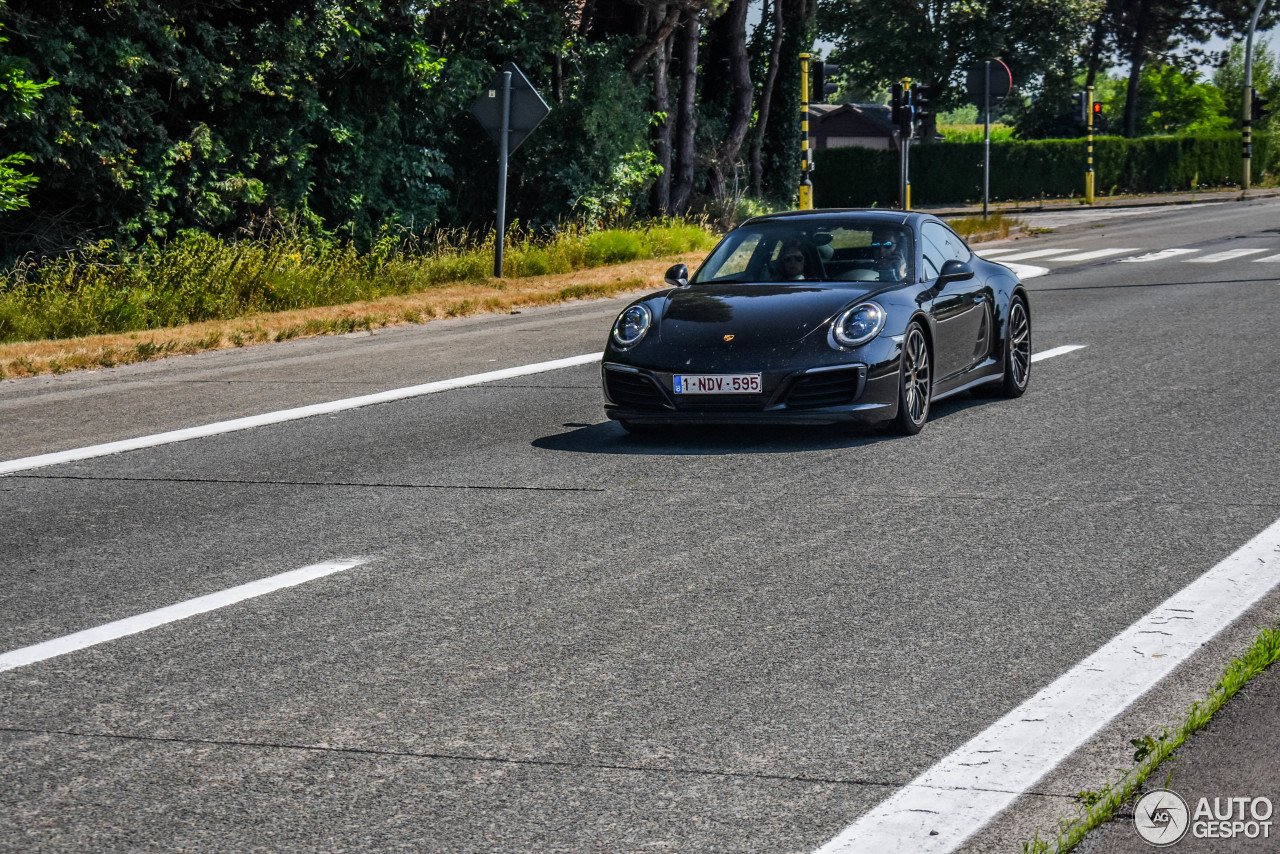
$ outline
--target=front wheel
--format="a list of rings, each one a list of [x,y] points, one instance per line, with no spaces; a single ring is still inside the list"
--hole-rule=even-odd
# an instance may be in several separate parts
[[[1028,386],[1031,361],[1031,326],[1025,302],[1020,296],[1016,296],[1010,301],[1005,350],[1005,370],[1001,390],[1005,397],[1014,398],[1021,396]]]
[[[928,347],[924,332],[918,323],[912,322],[904,335],[900,369],[898,412],[893,423],[895,430],[903,435],[913,435],[918,433],[928,419],[932,389],[932,373]]]

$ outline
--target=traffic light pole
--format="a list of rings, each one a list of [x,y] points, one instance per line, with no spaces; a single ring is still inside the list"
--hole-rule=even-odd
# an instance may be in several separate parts
[[[900,191],[900,197],[903,211],[911,211],[911,188],[909,176],[909,150],[914,127],[912,107],[910,100],[910,78],[903,78],[901,82],[904,102],[902,106],[904,118],[900,126],[901,146]]]
[[[1095,201],[1094,139],[1093,133],[1094,127],[1094,87],[1090,85],[1087,89],[1087,165],[1085,185],[1085,204],[1093,205]]]
[[[987,59],[984,63],[984,151],[983,174],[983,214],[984,221],[989,215],[989,183],[990,161],[990,101],[991,79],[991,61]]]
[[[801,123],[802,173],[799,188],[799,210],[813,210],[813,187],[810,175],[811,167],[810,161],[809,118],[809,92],[810,54],[803,52],[800,56],[801,64]]]
[[[1246,192],[1250,189],[1251,181],[1252,133],[1252,104],[1253,98],[1252,67],[1253,37],[1259,17],[1266,0],[1259,0],[1252,15],[1247,35],[1244,62],[1243,114],[1242,135],[1242,192]]]

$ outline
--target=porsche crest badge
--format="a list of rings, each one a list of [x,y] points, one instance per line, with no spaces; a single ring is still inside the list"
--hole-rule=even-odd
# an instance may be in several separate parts
[[[725,334],[723,337],[723,341],[726,343],[730,342],[735,339],[735,334]]]

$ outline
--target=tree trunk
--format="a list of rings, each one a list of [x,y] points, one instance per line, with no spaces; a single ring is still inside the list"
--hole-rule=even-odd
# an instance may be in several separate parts
[[[777,80],[783,29],[780,0],[772,0],[773,22],[774,30],[771,51],[758,109],[757,125],[750,154],[750,183],[752,196],[760,197],[763,193],[762,178],[763,180],[762,149],[769,118],[772,96]],[[770,0],[765,0],[768,7]]]
[[[678,24],[680,13],[679,5],[675,3],[670,3],[664,18],[642,47],[634,54],[627,64],[626,69],[633,82],[639,82],[642,75],[644,67],[648,60],[666,41]]]
[[[654,71],[653,105],[656,118],[651,135],[653,151],[658,165],[662,170],[651,189],[651,207],[656,214],[667,215],[672,211],[670,202],[672,179],[671,173],[672,161],[671,143],[672,129],[669,94],[669,70],[672,53],[672,40],[667,39],[655,54]]]
[[[1100,66],[1102,51],[1105,41],[1105,37],[1108,26],[1108,17],[1106,9],[1100,12],[1094,27],[1087,63],[1086,87],[1094,86]]]
[[[711,180],[715,197],[719,200],[725,199],[726,181],[736,168],[740,152],[750,124],[754,88],[751,78],[746,42],[746,18],[749,0],[733,0],[720,22],[728,38],[727,44],[732,82],[732,99],[726,136],[717,150],[711,169]]]
[[[696,116],[695,107],[697,80],[699,42],[701,34],[700,15],[696,12],[686,14],[680,36],[680,84],[675,161],[675,177],[672,188],[671,209],[678,214],[683,214],[687,209],[694,181]]]
[[[1130,52],[1131,67],[1127,87],[1124,120],[1124,135],[1130,139],[1136,136],[1140,78],[1146,55],[1146,45],[1149,26],[1150,0],[1141,0],[1139,5],[1133,43]]]

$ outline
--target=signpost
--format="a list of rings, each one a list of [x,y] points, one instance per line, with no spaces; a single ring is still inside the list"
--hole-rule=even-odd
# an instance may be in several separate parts
[[[986,60],[970,69],[967,78],[967,93],[972,103],[981,108],[984,116],[983,217],[988,217],[989,195],[990,149],[990,112],[993,99],[998,104],[1012,92],[1012,75],[1007,65],[997,57]]]
[[[503,254],[505,235],[506,190],[509,155],[516,150],[549,113],[550,109],[537,91],[514,63],[508,61],[491,80],[486,90],[472,103],[471,112],[499,146],[499,163],[495,261],[495,278],[502,278]]]

